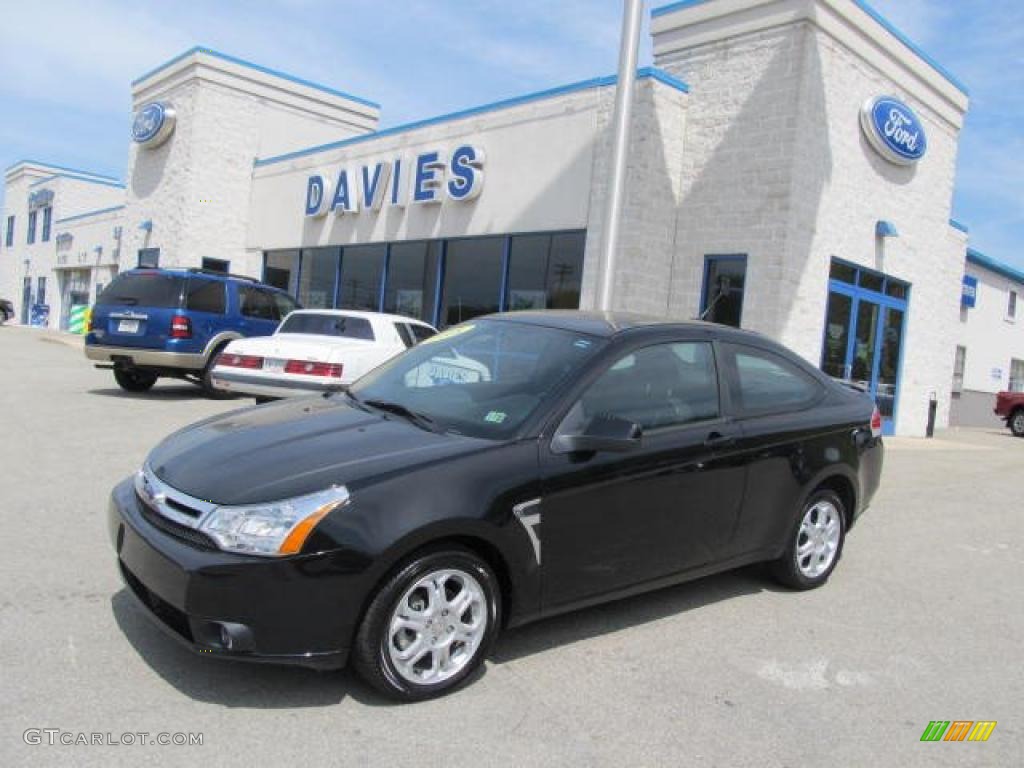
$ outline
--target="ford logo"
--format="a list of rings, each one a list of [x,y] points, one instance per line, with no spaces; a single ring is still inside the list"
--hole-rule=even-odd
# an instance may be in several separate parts
[[[176,119],[176,114],[172,105],[166,102],[155,101],[144,105],[135,113],[131,131],[133,140],[141,146],[148,148],[156,148],[166,141],[174,130]]]
[[[912,165],[922,158],[927,149],[927,140],[922,121],[910,107],[893,97],[884,96],[868,99],[861,108],[860,118],[861,126],[867,138],[875,150],[888,161],[901,165]]]

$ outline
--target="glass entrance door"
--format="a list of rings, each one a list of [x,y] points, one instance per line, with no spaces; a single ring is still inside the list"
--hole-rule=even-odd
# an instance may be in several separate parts
[[[898,396],[899,374],[908,288],[906,284],[888,277],[835,262],[829,285],[829,295],[821,367],[824,372],[835,378],[851,381],[867,390],[876,401],[883,420],[883,433],[892,435]]]

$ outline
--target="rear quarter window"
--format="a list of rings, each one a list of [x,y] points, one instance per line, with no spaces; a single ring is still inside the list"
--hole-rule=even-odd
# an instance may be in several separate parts
[[[103,291],[97,299],[97,304],[161,308],[176,308],[180,306],[185,283],[185,277],[155,272],[149,273],[127,273],[115,278]]]
[[[822,391],[820,383],[793,363],[774,353],[756,348],[730,344],[725,346],[730,362],[729,391],[734,408],[744,413],[770,413],[802,409],[815,401]]]
[[[425,326],[410,323],[408,325],[416,343],[418,343],[435,336],[437,332],[432,328]]]

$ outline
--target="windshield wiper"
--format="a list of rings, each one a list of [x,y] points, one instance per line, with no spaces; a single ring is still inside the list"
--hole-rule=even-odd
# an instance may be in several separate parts
[[[428,431],[435,432],[439,431],[433,420],[425,414],[412,410],[405,406],[399,403],[385,400],[375,399],[358,401],[372,407],[404,417],[416,425]]]

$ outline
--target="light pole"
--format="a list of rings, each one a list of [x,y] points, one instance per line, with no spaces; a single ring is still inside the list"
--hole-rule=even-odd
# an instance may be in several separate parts
[[[598,308],[606,311],[611,309],[611,304],[622,207],[624,200],[631,115],[643,6],[642,0],[624,0],[624,9],[619,58],[619,65],[612,125],[612,153],[602,242],[601,275],[598,296]]]

